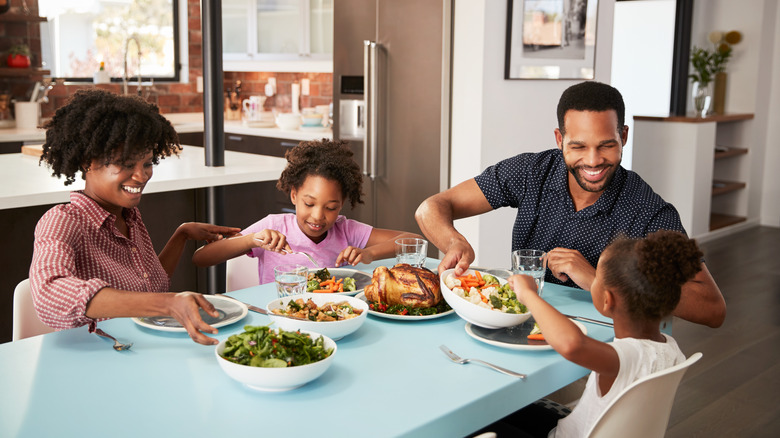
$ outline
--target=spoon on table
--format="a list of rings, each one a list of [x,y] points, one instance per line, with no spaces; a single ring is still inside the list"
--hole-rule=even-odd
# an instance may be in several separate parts
[[[100,328],[96,328],[95,333],[100,336],[113,340],[114,342],[113,348],[117,351],[129,350],[133,345],[133,343],[126,344],[120,343],[117,339],[105,332]]]

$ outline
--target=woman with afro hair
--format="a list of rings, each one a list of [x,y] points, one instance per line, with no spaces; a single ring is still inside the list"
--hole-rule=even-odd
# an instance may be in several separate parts
[[[55,206],[45,213],[36,226],[33,257],[30,274],[33,301],[38,315],[43,323],[58,330],[87,325],[94,332],[98,321],[116,317],[171,316],[180,322],[194,341],[207,345],[217,344],[217,340],[202,334],[218,332],[201,318],[199,309],[203,308],[208,314],[217,317],[216,309],[200,294],[191,292],[167,293],[170,286],[170,279],[180,258],[187,240],[220,240],[222,236],[235,234],[239,229],[199,223],[185,223],[178,227],[161,252],[156,254],[138,208],[145,185],[152,176],[154,166],[162,158],[177,154],[180,148],[176,132],[155,106],[137,97],[121,96],[103,90],[94,89],[78,91],[65,106],[59,108],[48,123],[41,161],[49,166],[57,177],[65,176],[65,185],[73,183],[79,171],[85,181],[85,189],[71,192],[70,203]]]
[[[396,239],[422,236],[401,231],[375,228],[357,221],[348,219],[339,213],[348,201],[352,207],[362,202],[362,174],[346,142],[323,139],[319,141],[302,142],[285,154],[288,163],[277,184],[277,188],[290,196],[291,201],[295,207],[295,214],[271,214],[240,232],[243,236],[210,243],[200,248],[193,256],[193,262],[200,267],[214,265],[236,257],[246,255],[257,258],[260,284],[274,282],[273,268],[278,265],[296,263],[312,266],[305,256],[285,253],[292,248],[311,254],[320,267],[336,267],[346,264],[355,265],[394,256]]]

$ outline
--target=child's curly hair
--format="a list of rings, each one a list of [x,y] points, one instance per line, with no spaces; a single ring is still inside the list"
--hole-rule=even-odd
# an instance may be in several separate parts
[[[77,172],[81,171],[84,179],[84,171],[93,160],[101,160],[108,164],[114,162],[123,163],[152,151],[153,156],[152,161],[157,164],[160,158],[177,154],[181,149],[177,135],[171,123],[159,113],[158,107],[136,96],[122,96],[98,89],[78,90],[65,105],[58,109],[52,119],[45,125],[46,137],[40,162],[47,162],[56,177],[66,176],[65,185],[73,184]]]
[[[604,282],[605,286],[618,293],[625,299],[630,314],[638,319],[651,320],[661,319],[671,314],[679,302],[681,293],[681,286],[696,275],[701,269],[701,258],[703,254],[698,247],[695,241],[678,232],[661,230],[649,235],[644,239],[619,238],[607,247],[603,255]]]
[[[340,140],[332,141],[324,138],[319,141],[306,141],[287,151],[285,157],[288,162],[277,183],[277,188],[289,195],[292,189],[297,189],[301,187],[308,176],[313,175],[319,176],[339,183],[344,200],[349,200],[353,208],[359,203],[363,203],[361,198],[362,192],[363,176],[359,167],[353,158],[353,153],[346,141]]]

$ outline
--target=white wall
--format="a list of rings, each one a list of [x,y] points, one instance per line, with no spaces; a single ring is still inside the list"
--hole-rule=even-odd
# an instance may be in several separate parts
[[[504,80],[507,9],[507,2],[495,0],[456,0],[455,5],[453,57],[453,105],[450,179],[453,185],[473,177],[495,162],[522,152],[535,152],[555,147],[554,129],[557,125],[556,108],[561,93],[568,87],[578,82],[571,80]],[[516,210],[505,208],[478,217],[457,221],[456,226],[474,247],[477,257],[476,264],[492,267],[509,267],[509,255],[511,251],[511,232]],[[600,0],[597,22],[595,77],[599,81],[609,83],[611,75],[612,32],[614,8],[614,0]]]
[[[761,225],[780,226],[780,174],[777,170],[780,163],[780,145],[777,141],[780,136],[780,110],[780,53],[780,6],[776,0],[773,5],[775,9],[774,18],[774,37],[770,34],[765,35],[768,41],[773,42],[773,46],[766,49],[773,57],[772,67],[770,71],[770,81],[766,95],[768,100],[767,113],[768,126],[765,137],[766,150],[764,176],[762,187],[761,208]],[[767,12],[767,16],[772,18],[772,14]]]
[[[619,90],[623,96],[626,107],[625,123],[629,128],[629,137],[624,149],[622,164],[627,169],[633,169],[633,115],[667,115],[670,107],[671,79],[674,45],[674,31],[676,7],[676,0],[644,0],[617,2],[615,6],[612,60],[611,66],[612,76],[611,84]]]

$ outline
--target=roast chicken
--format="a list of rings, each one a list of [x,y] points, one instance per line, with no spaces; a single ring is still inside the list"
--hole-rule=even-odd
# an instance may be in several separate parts
[[[407,264],[398,264],[391,268],[380,266],[374,270],[371,284],[365,287],[364,293],[368,301],[385,303],[389,305],[400,304],[409,307],[425,308],[435,306],[441,301],[442,297],[438,275],[428,269],[413,267]]]

